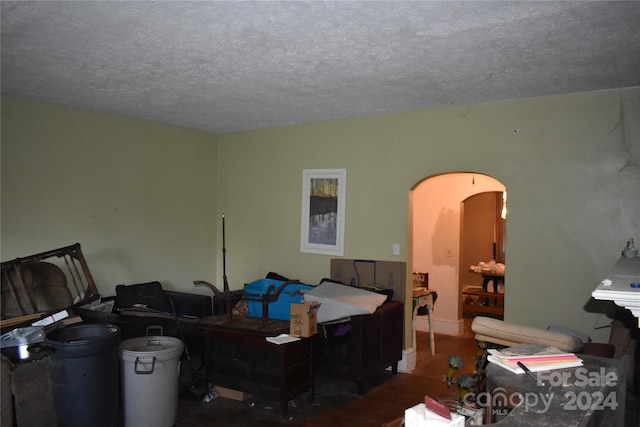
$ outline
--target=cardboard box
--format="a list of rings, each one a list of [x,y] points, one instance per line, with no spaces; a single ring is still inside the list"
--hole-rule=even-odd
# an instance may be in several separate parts
[[[407,283],[406,270],[406,262],[390,261],[375,261],[359,260],[339,258],[332,258],[330,266],[330,279],[347,284],[360,285],[364,284],[373,285],[381,289],[393,290],[393,300],[405,302],[405,295]],[[409,308],[412,301],[408,301]]]
[[[303,301],[297,304],[295,303],[290,305],[290,335],[297,337],[311,337],[317,333],[317,312],[320,304],[315,301]]]
[[[251,398],[251,394],[244,392],[223,387],[216,385],[213,389],[220,395],[218,396],[238,401],[244,401]]]

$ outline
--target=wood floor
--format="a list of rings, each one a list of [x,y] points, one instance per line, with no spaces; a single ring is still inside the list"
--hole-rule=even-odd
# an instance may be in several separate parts
[[[425,394],[434,397],[441,394],[450,394],[457,390],[449,389],[442,379],[447,370],[449,354],[457,354],[464,359],[465,364],[460,373],[470,373],[473,369],[473,357],[476,349],[474,337],[470,330],[470,319],[465,324],[465,334],[457,337],[436,334],[435,345],[436,354],[432,357],[430,349],[428,332],[417,332],[417,361],[415,370],[411,373],[400,373],[393,375],[389,372],[384,372],[371,384],[365,386],[366,391],[365,395],[357,395],[354,383],[345,381],[316,379],[316,394],[315,403],[311,404],[302,399],[290,403],[288,418],[283,418],[280,414],[277,401],[256,397],[246,402],[236,402],[228,399],[218,398],[208,405],[193,399],[180,399],[177,427],[228,426],[293,426],[324,427],[328,426],[379,427],[386,425],[403,416],[406,409],[424,401]]]
[[[365,427],[392,425],[392,421],[404,415],[404,410],[423,401],[426,394],[432,397],[442,394],[451,394],[458,390],[448,389],[446,383],[442,381],[447,368],[449,355],[456,354],[462,357],[466,364],[459,373],[470,373],[474,367],[473,357],[476,350],[474,337],[470,330],[470,319],[465,323],[465,334],[457,337],[436,334],[435,346],[436,352],[435,356],[431,356],[428,333],[422,332],[417,332],[418,350],[416,369],[410,374],[397,375],[367,392],[364,396],[360,396],[305,423],[304,426],[321,427],[340,425],[347,425],[351,427]]]

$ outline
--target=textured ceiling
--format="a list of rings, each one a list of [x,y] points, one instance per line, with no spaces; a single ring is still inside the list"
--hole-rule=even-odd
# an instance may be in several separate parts
[[[1,1],[1,86],[3,92],[64,104],[123,114],[219,133],[442,106],[640,85],[640,2],[624,2],[364,1],[309,1],[265,2],[241,1],[159,2],[117,1],[111,2]]]

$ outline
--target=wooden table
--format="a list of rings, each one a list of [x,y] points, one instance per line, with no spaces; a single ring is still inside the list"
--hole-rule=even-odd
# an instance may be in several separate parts
[[[312,338],[304,338],[280,345],[269,342],[265,338],[289,332],[289,321],[269,320],[265,322],[258,318],[240,317],[229,320],[224,314],[201,319],[196,325],[205,331],[205,364],[207,380],[212,384],[257,395],[270,397],[275,395],[279,397],[283,417],[287,417],[288,401],[310,390],[310,400],[313,401],[314,383],[312,352]]]
[[[468,271],[472,273],[482,275],[483,281],[482,286],[485,292],[488,292],[488,286],[489,282],[493,282],[493,290],[496,294],[498,291],[498,285],[501,281],[504,287],[504,273],[500,273],[486,270],[477,271],[473,270]]]
[[[493,314],[502,317],[504,314],[504,294],[500,293],[488,292],[479,287],[467,287],[462,290],[463,300],[463,311],[469,313]]]

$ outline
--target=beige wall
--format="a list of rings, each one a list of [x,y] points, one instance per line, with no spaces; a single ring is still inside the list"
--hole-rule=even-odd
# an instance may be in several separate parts
[[[509,218],[507,222],[507,258],[510,291],[506,301],[505,319],[537,326],[557,323],[589,333],[596,339],[606,339],[607,331],[593,329],[609,323],[604,315],[585,311],[592,290],[614,263],[628,237],[640,238],[640,170],[638,166],[640,127],[640,89],[636,88],[400,113],[222,135],[217,137],[186,129],[99,113],[2,97],[2,260],[79,241],[85,247],[92,270],[99,271],[103,287],[146,280],[168,280],[173,288],[191,290],[191,280],[202,278],[221,282],[220,215],[224,211],[227,221],[227,273],[232,289],[272,271],[315,284],[329,273],[329,256],[300,253],[301,176],[304,168],[346,168],[348,175],[345,257],[408,261],[409,190],[425,177],[452,171],[470,171],[493,176],[509,190]],[[401,256],[392,256],[392,244],[401,244]]]

